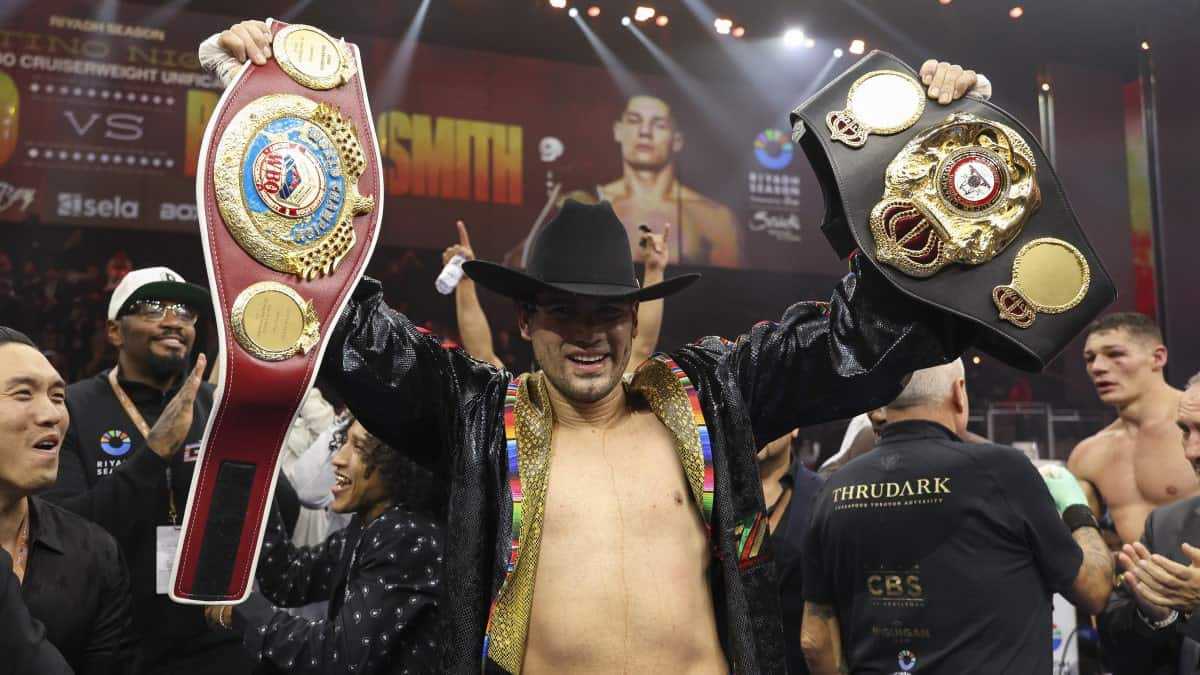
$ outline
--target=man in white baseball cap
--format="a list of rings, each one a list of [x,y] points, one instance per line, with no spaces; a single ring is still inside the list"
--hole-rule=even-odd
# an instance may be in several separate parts
[[[151,267],[130,271],[114,290],[108,308],[108,338],[118,351],[116,367],[68,386],[65,400],[72,417],[61,450],[57,483],[46,498],[101,525],[117,539],[130,566],[134,621],[141,638],[139,665],[140,672],[177,674],[219,672],[234,675],[251,672],[255,661],[232,631],[208,628],[200,608],[172,603],[165,592],[190,485],[207,419],[213,406],[213,385],[201,381],[206,360],[196,345],[212,307],[209,292],[166,267]],[[276,494],[294,494],[283,476]],[[283,507],[285,517],[299,508]]]
[[[133,270],[126,274],[114,290],[110,300],[107,316],[108,320],[115,320],[127,306],[140,300],[174,301],[189,305],[200,312],[206,312],[211,305],[210,295],[206,289],[198,285],[186,282],[183,277],[168,267],[158,266]]]

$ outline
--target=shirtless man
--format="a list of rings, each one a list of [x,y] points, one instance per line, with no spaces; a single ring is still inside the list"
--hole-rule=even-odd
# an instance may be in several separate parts
[[[643,224],[660,231],[666,223],[679,223],[678,242],[672,242],[672,263],[680,262],[737,268],[741,256],[736,217],[729,208],[680,183],[677,175],[676,158],[684,147],[684,137],[668,103],[651,95],[635,95],[629,99],[620,117],[613,125],[613,135],[621,150],[623,176],[598,188],[600,198],[611,202],[618,217],[628,228]],[[630,242],[638,241],[637,231],[629,230]]]
[[[1168,384],[1162,375],[1168,357],[1159,328],[1146,316],[1134,313],[1117,313],[1100,318],[1089,328],[1083,355],[1100,400],[1116,409],[1119,418],[1096,434],[1080,442],[1068,458],[1068,468],[1082,482],[1090,505],[1099,518],[1106,508],[1122,545],[1140,540],[1147,515],[1157,507],[1200,493],[1200,483],[1181,449],[1181,433],[1175,422],[1181,392]]]
[[[532,245],[525,273],[476,260],[463,268],[478,283],[515,300],[519,325],[542,370],[514,380],[510,373],[443,346],[383,303],[378,282],[364,281],[331,332],[322,370],[371,434],[427,463],[444,465],[449,497],[444,579],[444,672],[464,673],[485,671],[516,673],[784,673],[777,583],[771,569],[755,449],[794,427],[855,414],[893,399],[906,372],[954,358],[969,334],[943,315],[898,293],[869,265],[856,258],[829,303],[797,303],[780,322],[761,322],[734,342],[709,337],[646,363],[627,386],[621,381],[638,331],[637,304],[677,292],[695,279],[684,277],[641,288],[635,277],[627,231],[608,204],[588,206],[569,200]],[[247,21],[210,40],[235,59],[266,63],[270,36],[264,23]],[[931,60],[922,71],[926,83],[961,96],[975,83],[975,74]]]
[[[668,103],[652,95],[634,95],[628,101],[620,116],[613,124],[613,136],[621,150],[622,177],[589,190],[573,190],[558,198],[558,207],[568,198],[588,205],[607,200],[625,226],[636,258],[641,226],[648,226],[655,231],[664,231],[672,223],[678,224],[669,243],[671,265],[680,263],[729,267],[739,267],[741,254],[737,219],[729,208],[679,183],[676,160],[684,145],[684,137]],[[531,233],[505,255],[505,264],[522,265],[528,242],[541,228],[536,226]]]

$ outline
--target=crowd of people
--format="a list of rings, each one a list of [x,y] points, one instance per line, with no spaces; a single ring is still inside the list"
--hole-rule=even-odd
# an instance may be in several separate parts
[[[389,306],[380,283],[366,279],[329,330],[326,360],[289,433],[251,597],[239,605],[174,604],[167,594],[184,509],[214,398],[200,329],[212,305],[206,289],[164,266],[124,269],[98,303],[112,360],[83,378],[66,373],[44,348],[15,327],[0,327],[0,625],[5,667],[16,673],[610,673],[1050,673],[1052,595],[1058,593],[1099,629],[1105,666],[1120,675],[1200,672],[1200,502],[1200,374],[1181,391],[1166,383],[1167,349],[1154,322],[1139,314],[1111,313],[1088,328],[1082,357],[1099,396],[1117,419],[1078,445],[1065,465],[1036,463],[967,429],[971,400],[963,360],[972,330],[899,293],[858,256],[828,302],[801,302],[731,341],[712,336],[667,353],[657,345],[666,298],[696,281],[693,275],[668,277],[670,234],[645,228],[633,242],[610,204],[568,201],[531,243],[524,271],[475,260],[465,223],[443,259],[466,259],[453,307],[462,340],[449,343]],[[514,374],[476,296],[476,283],[513,300],[519,334],[533,351],[530,370]],[[815,471],[795,452],[803,427],[862,414],[837,457]],[[270,59],[265,23],[245,21],[211,41],[233,61]],[[945,102],[971,89],[974,73],[932,61],[921,70],[930,95]],[[587,282],[548,276],[545,269],[574,270]]]

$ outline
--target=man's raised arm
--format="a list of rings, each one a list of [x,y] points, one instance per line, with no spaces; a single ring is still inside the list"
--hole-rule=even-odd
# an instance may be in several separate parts
[[[676,358],[686,369],[689,363],[716,371],[723,359],[742,396],[759,447],[795,428],[848,417],[889,403],[901,391],[905,376],[915,370],[951,361],[967,347],[974,330],[947,314],[910,299],[892,287],[871,264],[856,254],[850,261],[851,272],[838,284],[829,302],[801,302],[789,307],[778,322],[761,322],[732,342],[710,336],[676,353]]]
[[[490,366],[474,361],[462,350],[449,350],[385,304],[380,283],[365,277],[354,291],[350,302],[332,329],[322,363],[322,373],[346,400],[350,409],[369,431],[393,446],[434,453],[439,447],[419,448],[411,441],[413,428],[447,430],[461,402],[484,388],[497,372]],[[234,24],[231,28],[205,40],[199,47],[199,60],[205,68],[218,74],[227,85],[245,60],[261,65],[271,58],[271,31],[265,22],[252,20]]]

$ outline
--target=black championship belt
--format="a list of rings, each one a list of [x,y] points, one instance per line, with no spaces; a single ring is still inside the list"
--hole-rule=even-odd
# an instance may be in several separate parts
[[[206,128],[197,171],[197,195],[203,244],[220,337],[221,375],[190,490],[169,593],[173,601],[198,604],[240,602],[249,593],[279,468],[279,454],[299,407],[314,380],[328,337],[365,268],[378,235],[382,209],[382,171],[358,48],[312,27],[271,21],[273,58],[260,67],[247,62],[224,93]]]
[[[792,122],[803,121],[807,131],[798,140],[819,178],[827,210],[821,228],[841,258],[860,249],[898,290],[982,326],[975,346],[1012,366],[1037,373],[1117,297],[1113,283],[1079,225],[1049,161],[1035,137],[1006,111],[971,94],[946,106],[928,100],[917,73],[890,54],[875,50],[792,112]]]

